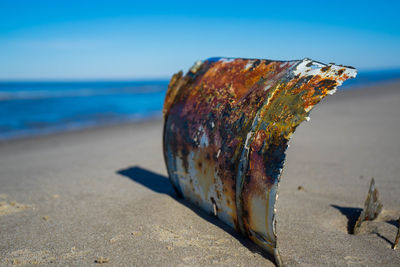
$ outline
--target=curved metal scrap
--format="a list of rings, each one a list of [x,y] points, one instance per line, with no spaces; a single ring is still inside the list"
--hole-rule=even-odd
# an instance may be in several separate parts
[[[164,106],[164,155],[170,179],[177,193],[211,213],[249,238],[265,250],[275,255],[278,265],[280,261],[276,243],[275,218],[275,207],[279,179],[284,162],[288,141],[296,128],[302,121],[307,120],[311,108],[328,94],[332,94],[343,81],[356,75],[355,68],[319,63],[308,59],[293,61],[277,61],[253,59],[211,58],[202,62],[197,62],[185,76],[181,71],[174,75],[170,82]]]

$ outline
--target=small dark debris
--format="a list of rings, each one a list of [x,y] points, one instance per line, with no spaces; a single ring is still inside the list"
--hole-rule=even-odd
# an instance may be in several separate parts
[[[100,264],[108,263],[109,261],[109,259],[105,257],[101,257],[103,256],[100,257],[93,262]]]

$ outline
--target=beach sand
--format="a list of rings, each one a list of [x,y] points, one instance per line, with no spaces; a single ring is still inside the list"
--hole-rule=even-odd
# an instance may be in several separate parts
[[[0,143],[0,265],[67,265],[82,266],[93,265],[116,266],[120,265],[153,266],[274,266],[273,259],[212,216],[182,200],[177,199],[167,178],[162,152],[162,120],[149,122],[93,129],[11,141]],[[391,249],[397,230],[400,211],[400,81],[349,91],[341,91],[325,99],[311,113],[311,121],[301,124],[290,142],[280,187],[277,218],[278,242],[284,263],[290,266],[317,266],[328,265],[351,266],[400,266],[400,251]],[[374,177],[385,210],[376,222],[363,223],[363,234],[355,236],[347,233],[364,204],[371,177]]]

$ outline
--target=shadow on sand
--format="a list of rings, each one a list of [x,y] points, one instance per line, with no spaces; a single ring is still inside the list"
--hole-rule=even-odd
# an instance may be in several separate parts
[[[347,226],[347,232],[350,234],[354,234],[354,227],[358,218],[360,215],[362,211],[362,209],[360,208],[348,207],[344,207],[332,204],[331,203],[331,207],[335,208],[341,212],[342,214],[346,216],[348,221]]]
[[[348,220],[347,229],[349,234],[354,234],[354,227],[358,218],[363,210],[361,208],[347,207],[338,206],[338,205],[331,204],[331,206],[335,208],[341,212],[342,214],[346,216]],[[377,232],[375,234],[387,242],[392,246],[393,242],[384,236]],[[386,223],[393,225],[397,228],[399,227],[398,222],[398,220],[387,220]]]
[[[262,250],[248,239],[242,236],[236,232],[226,224],[219,220],[213,215],[209,214],[202,210],[198,207],[183,199],[178,197],[175,192],[168,178],[137,166],[133,166],[126,169],[118,170],[117,173],[130,179],[135,182],[139,183],[156,192],[162,194],[168,195],[175,200],[181,204],[189,208],[199,216],[203,219],[215,225],[228,233],[235,238],[242,244],[254,253],[260,254],[270,261],[274,262],[273,256],[269,254]]]

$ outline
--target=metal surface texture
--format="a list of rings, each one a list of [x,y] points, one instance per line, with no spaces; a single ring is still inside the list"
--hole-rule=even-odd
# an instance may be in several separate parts
[[[278,185],[285,158],[288,142],[296,128],[302,121],[308,120],[311,109],[327,95],[335,92],[337,86],[347,79],[355,77],[357,71],[353,68],[331,64],[326,65],[309,59],[290,61],[277,61],[254,59],[211,58],[204,61],[197,61],[185,76],[181,71],[174,75],[170,82],[165,101],[163,111],[165,120],[163,142],[165,160],[170,180],[177,193],[223,221],[275,256],[276,262],[280,264],[275,226],[276,211],[275,206],[278,194]]]

